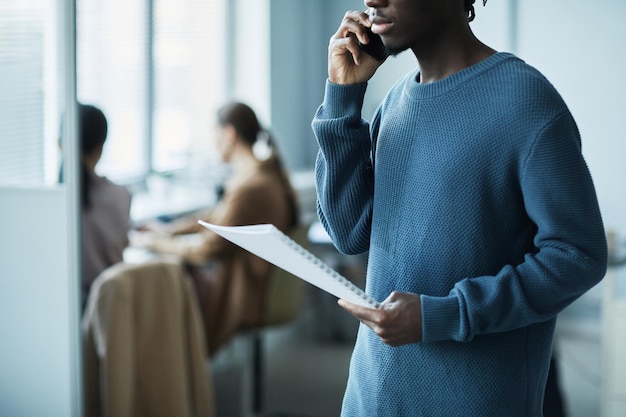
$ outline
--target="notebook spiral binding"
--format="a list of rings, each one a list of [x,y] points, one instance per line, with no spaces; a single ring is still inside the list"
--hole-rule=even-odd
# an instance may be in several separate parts
[[[367,294],[360,288],[355,285],[345,277],[341,275],[305,249],[299,244],[277,228],[273,228],[276,234],[291,247],[295,249],[298,253],[314,264],[319,267],[328,275],[349,289],[359,297],[370,305],[376,308],[380,308],[380,303]]]

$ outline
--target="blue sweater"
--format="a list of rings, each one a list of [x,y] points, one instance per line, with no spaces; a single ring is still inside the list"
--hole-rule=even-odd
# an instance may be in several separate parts
[[[319,217],[338,249],[345,253],[369,252],[366,291],[380,302],[395,290],[422,294],[422,342],[394,348],[384,344],[368,327],[360,326],[343,405],[342,416],[423,416],[468,417],[541,416],[544,387],[548,371],[556,314],[603,278],[607,259],[605,235],[592,180],[583,157],[577,125],[558,93],[540,73],[511,54],[500,53],[436,83],[418,84],[418,70],[411,72],[391,89],[369,125],[360,115],[366,84],[342,86],[327,82],[325,98],[312,123],[320,148],[316,164]]]

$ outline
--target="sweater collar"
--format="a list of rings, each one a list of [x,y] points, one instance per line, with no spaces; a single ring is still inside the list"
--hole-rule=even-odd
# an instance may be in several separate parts
[[[469,67],[442,79],[432,83],[424,84],[417,82],[419,75],[419,68],[411,72],[405,83],[405,91],[409,96],[420,99],[435,97],[446,93],[464,84],[472,78],[487,71],[505,61],[516,57],[512,54],[504,52],[498,52],[485,59]]]

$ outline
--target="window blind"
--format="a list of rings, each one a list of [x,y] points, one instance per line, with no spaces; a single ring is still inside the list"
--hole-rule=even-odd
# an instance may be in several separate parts
[[[44,1],[25,2],[18,0],[3,0],[0,4],[0,183],[19,184],[40,184],[45,182],[44,137],[44,72],[46,68],[44,61],[46,26],[45,16],[49,5]]]
[[[207,144],[214,131],[216,109],[225,101],[227,88],[226,75],[226,49],[229,41],[226,35],[227,5],[225,0],[154,0],[154,79],[155,83],[153,163],[156,171],[174,170],[204,162],[210,149]]]
[[[147,100],[148,40],[147,0],[77,0],[77,31],[76,35],[77,53],[77,95],[80,102],[97,106],[104,112],[108,122],[108,134],[102,157],[97,167],[98,173],[109,177],[115,180],[143,175],[148,166],[147,156],[144,150],[146,145],[146,120],[149,109]]]

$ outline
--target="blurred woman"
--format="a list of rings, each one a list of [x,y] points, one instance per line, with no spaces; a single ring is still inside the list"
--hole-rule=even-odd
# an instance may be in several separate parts
[[[93,280],[109,266],[122,261],[124,250],[128,243],[128,233],[130,226],[130,215],[131,193],[124,187],[113,183],[105,177],[96,174],[96,166],[101,158],[108,131],[108,124],[105,116],[101,110],[91,105],[79,104],[78,110],[79,116],[79,136],[81,143],[81,196],[82,208],[81,212],[82,222],[82,294],[83,306],[87,298]]]
[[[223,194],[218,204],[207,213],[197,213],[167,224],[150,224],[130,236],[133,245],[146,247],[158,253],[177,255],[187,263],[196,284],[205,321],[209,351],[212,355],[241,329],[255,327],[261,323],[265,297],[271,266],[265,261],[234,245],[198,224],[196,220],[201,219],[211,223],[230,226],[270,223],[287,233],[298,223],[298,209],[296,196],[283,167],[269,133],[261,127],[253,110],[243,103],[233,102],[222,107],[217,114],[219,129],[217,147],[223,161],[232,166],[232,175],[224,185]]]

